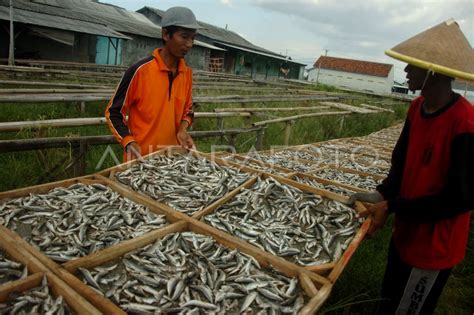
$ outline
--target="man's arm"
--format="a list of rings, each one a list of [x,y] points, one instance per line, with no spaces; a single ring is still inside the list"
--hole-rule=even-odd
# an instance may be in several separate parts
[[[394,212],[404,220],[412,222],[430,222],[450,218],[474,209],[474,133],[465,133],[459,135],[452,141],[450,161],[445,186],[439,193],[414,199],[392,198],[387,201],[389,212]]]
[[[109,127],[120,144],[125,148],[126,148],[128,144],[135,141],[128,127],[126,116],[130,107],[132,106],[134,101],[135,87],[137,79],[137,74],[141,66],[142,66],[154,58],[150,57],[140,61],[129,68],[123,76],[116,90],[105,111],[105,116]]]
[[[192,95],[192,74],[191,77],[185,103],[185,106],[179,127],[178,126],[177,139],[179,144],[185,148],[191,149],[196,147],[193,140],[187,131],[187,128],[192,125],[194,117],[194,113],[192,109],[193,104]]]

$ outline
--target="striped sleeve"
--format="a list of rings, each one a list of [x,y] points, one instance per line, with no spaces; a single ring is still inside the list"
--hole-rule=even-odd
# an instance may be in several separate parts
[[[193,122],[194,116],[193,108],[192,87],[193,83],[192,78],[192,72],[191,73],[190,78],[190,82],[189,87],[187,92],[187,96],[185,102],[185,106],[182,118],[180,119],[188,122],[189,126],[191,126]]]
[[[105,112],[105,116],[108,124],[115,137],[124,147],[131,142],[134,141],[132,134],[129,130],[126,117],[130,106],[133,104],[134,96],[131,87],[133,84],[140,67],[153,60],[153,56],[144,59],[131,66],[124,74],[111,100],[110,100]]]

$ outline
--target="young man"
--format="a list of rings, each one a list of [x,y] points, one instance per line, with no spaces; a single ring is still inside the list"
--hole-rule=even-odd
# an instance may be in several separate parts
[[[196,31],[200,27],[192,11],[183,7],[174,7],[167,10],[162,17],[162,36],[164,43],[164,48],[154,50],[152,56],[146,58],[133,65],[126,71],[113,97],[106,108],[105,115],[110,128],[117,139],[124,148],[124,162],[150,153],[167,146],[180,145],[186,148],[194,148],[193,138],[186,132],[193,119],[192,104],[192,70],[187,67],[183,58],[192,47]]]
[[[380,314],[433,314],[439,297],[453,267],[462,261],[465,254],[470,222],[470,210],[474,208],[474,107],[471,103],[451,89],[453,77],[474,80],[474,56],[472,48],[455,21],[448,20],[406,41],[387,51],[387,55],[408,63],[405,69],[410,91],[421,90],[421,96],[414,100],[409,109],[404,127],[393,152],[391,169],[387,178],[377,188],[376,192],[354,194],[351,201],[358,200],[374,203],[365,214],[371,216],[373,220],[368,232],[370,236],[384,226],[388,216],[394,212],[394,224],[386,270],[382,286],[382,299]]]

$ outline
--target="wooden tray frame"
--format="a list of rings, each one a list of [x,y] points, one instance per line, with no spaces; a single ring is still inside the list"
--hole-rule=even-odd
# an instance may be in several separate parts
[[[144,246],[169,233],[187,230],[211,236],[224,246],[237,249],[256,258],[262,266],[272,266],[277,270],[289,276],[298,276],[305,291],[311,299],[299,313],[304,314],[313,314],[320,308],[331,292],[333,284],[340,275],[364,237],[370,224],[370,220],[366,220],[338,262],[323,265],[306,267],[296,265],[282,258],[266,252],[236,237],[214,228],[198,220],[204,215],[211,212],[234,197],[244,187],[249,187],[254,184],[258,175],[264,178],[271,177],[281,182],[298,188],[304,191],[317,194],[323,197],[343,202],[348,200],[344,196],[296,182],[290,179],[295,173],[288,170],[288,177],[283,177],[258,170],[195,151],[190,151],[179,148],[170,148],[148,155],[163,154],[180,154],[185,153],[210,159],[220,165],[236,167],[244,172],[254,174],[247,181],[212,204],[197,212],[191,217],[138,192],[112,179],[116,172],[127,168],[138,161],[134,161],[113,167],[94,175],[71,179],[0,193],[0,199],[22,197],[34,193],[44,193],[56,187],[63,187],[78,183],[89,184],[98,183],[106,185],[123,196],[133,201],[144,205],[157,214],[164,214],[171,224],[167,226],[147,233],[133,239],[127,240],[87,256],[67,262],[60,266],[43,254],[34,248],[14,232],[0,225],[0,240],[7,240],[11,247],[16,247],[22,254],[24,262],[19,260],[36,272],[50,273],[74,289],[83,297],[103,313],[126,314],[109,300],[100,295],[72,274],[80,267],[90,267],[102,264],[123,255],[132,250]],[[365,208],[358,202],[356,210],[361,211]],[[338,182],[333,182],[321,179],[327,183],[340,186]]]
[[[368,192],[368,190],[364,189],[358,187],[332,180],[330,180],[320,177],[316,176],[311,173],[306,174],[304,173],[294,173],[287,177],[292,180],[296,177],[306,178],[317,181],[318,182],[325,185],[332,185],[337,187],[344,188],[355,191],[356,192]],[[302,184],[304,183],[299,183]]]
[[[290,277],[298,277],[302,288],[306,293],[310,299],[306,305],[300,310],[299,314],[314,314],[323,304],[328,297],[332,289],[333,283],[327,279],[315,273],[293,264],[279,257],[274,256],[259,249],[235,237],[211,227],[204,223],[188,217],[188,220],[175,223],[166,227],[149,233],[142,239],[138,241],[135,239],[128,242],[123,242],[88,256],[67,263],[63,265],[65,269],[73,273],[77,271],[79,267],[84,268],[91,268],[102,265],[115,260],[132,251],[152,243],[170,233],[189,231],[209,236],[215,239],[215,241],[221,245],[231,249],[237,249],[244,253],[253,256],[260,264],[263,268],[271,266],[276,270]]]
[[[25,290],[39,285],[43,276],[46,275],[49,281],[49,285],[55,294],[61,293],[68,304],[70,308],[78,314],[96,314],[107,313],[107,311],[114,310],[109,308],[103,309],[96,308],[94,302],[85,298],[83,294],[76,288],[83,282],[68,282],[66,278],[73,275],[62,274],[61,269],[57,264],[33,247],[19,236],[2,225],[0,225],[0,247],[10,256],[16,261],[25,265],[32,275],[26,278],[11,282],[4,285],[0,286],[0,297],[5,298],[11,293]],[[100,296],[96,296],[100,301]]]

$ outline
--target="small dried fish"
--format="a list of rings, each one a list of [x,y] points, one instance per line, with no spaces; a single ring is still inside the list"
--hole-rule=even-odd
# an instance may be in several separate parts
[[[340,187],[334,185],[330,185],[324,184],[319,182],[314,179],[308,178],[307,177],[295,176],[296,177],[292,178],[294,180],[301,183],[306,184],[313,187],[330,191],[339,194],[346,196],[348,196],[352,195],[355,191],[346,188]]]
[[[0,204],[0,218],[5,226],[16,232],[29,242],[55,261],[62,262],[88,255],[98,250],[118,243],[123,240],[130,239],[166,225],[167,223],[164,215],[157,215],[144,206],[135,203],[108,188],[100,184],[85,185],[81,184],[76,184],[66,188],[59,187],[43,194],[32,194],[27,197],[13,199]]]
[[[345,172],[341,170],[337,169],[326,168],[317,171],[312,174],[315,176],[334,181],[346,184],[360,188],[368,190],[374,190],[378,184],[380,184],[382,180],[380,179],[378,180],[371,176],[363,176],[358,174]]]
[[[134,190],[147,195],[154,199],[170,206],[177,210],[190,215],[200,210],[221,198],[230,191],[236,188],[251,177],[251,176],[231,167],[224,167],[206,159],[187,155],[177,155],[171,156],[157,155],[149,159],[138,162],[128,169],[117,174],[116,179]]]
[[[218,229],[223,230],[275,255],[280,256],[302,265],[317,265],[337,261],[354,236],[361,222],[357,215],[355,210],[340,203],[323,198],[314,194],[305,193],[293,187],[281,183],[271,178],[263,180],[259,179],[250,189],[245,189],[227,203],[216,209],[214,213],[205,216],[202,220]]]
[[[72,312],[64,301],[62,295],[55,298],[51,295],[46,277],[44,277],[41,286],[16,295],[10,296],[9,300],[3,303],[0,303],[0,314],[59,314],[57,315],[66,314],[72,314]]]
[[[26,267],[20,263],[7,259],[3,252],[0,250],[0,285],[8,282],[18,280],[24,278],[28,275],[28,271]]]
[[[262,269],[255,259],[236,250],[230,250],[218,244],[210,237],[190,232],[182,232],[167,235],[153,244],[129,253],[123,258],[115,262],[88,270],[81,269],[83,281],[93,286],[129,313],[137,314],[160,313],[194,313],[235,314],[242,312],[248,314],[255,314],[266,311],[270,305],[276,312],[296,314],[305,300],[304,292],[298,285],[298,278],[291,279],[269,268]]]

